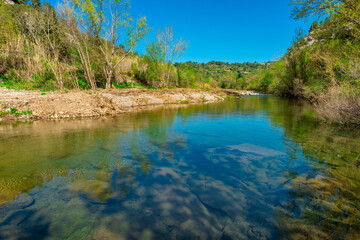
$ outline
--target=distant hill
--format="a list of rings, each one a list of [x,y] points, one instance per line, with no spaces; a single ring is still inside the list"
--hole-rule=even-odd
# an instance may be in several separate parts
[[[246,75],[257,72],[259,70],[263,70],[270,66],[272,62],[260,63],[255,62],[253,63],[248,62],[240,63],[230,63],[217,61],[213,61],[206,63],[200,63],[190,61],[183,63],[176,63],[175,66],[178,67],[184,67],[189,68],[197,72],[202,74],[207,77],[211,77],[217,79],[224,75],[225,73],[231,71],[238,79]]]

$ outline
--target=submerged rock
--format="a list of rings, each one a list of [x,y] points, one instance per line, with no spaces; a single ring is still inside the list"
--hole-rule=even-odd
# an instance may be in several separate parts
[[[20,194],[15,200],[4,206],[0,209],[1,213],[6,213],[13,210],[23,209],[33,204],[34,202],[34,200],[30,195],[26,194]]]
[[[30,217],[34,212],[35,211],[29,210],[16,210],[9,213],[8,212],[7,217],[2,220],[0,218],[0,226],[3,225],[18,225],[20,224]]]

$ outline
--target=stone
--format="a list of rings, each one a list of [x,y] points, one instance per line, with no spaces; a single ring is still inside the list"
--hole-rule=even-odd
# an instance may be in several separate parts
[[[13,201],[6,205],[1,208],[1,213],[5,213],[14,210],[23,209],[33,204],[34,202],[34,200],[30,195],[26,194],[21,194]]]
[[[4,219],[0,219],[0,225],[18,225],[25,221],[28,218],[35,212],[31,210],[16,210],[9,213],[8,213]]]

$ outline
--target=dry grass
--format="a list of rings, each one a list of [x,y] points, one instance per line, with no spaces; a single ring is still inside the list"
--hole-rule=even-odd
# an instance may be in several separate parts
[[[330,88],[326,95],[322,96],[319,101],[316,107],[317,111],[322,117],[330,122],[345,125],[351,125],[360,126],[360,91],[350,87],[337,86]]]

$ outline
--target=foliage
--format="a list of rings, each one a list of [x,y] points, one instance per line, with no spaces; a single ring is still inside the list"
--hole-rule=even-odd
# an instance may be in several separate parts
[[[66,1],[57,11],[46,2],[42,8],[38,3],[9,5],[0,3],[0,76],[2,80],[0,84],[9,88],[24,89],[40,89],[44,90],[57,89],[85,89],[109,86],[113,82],[121,83],[128,78],[128,72],[131,68],[131,62],[136,62],[136,55],[132,53],[136,44],[148,31],[145,17],[135,21],[128,15],[129,1],[108,0],[118,11],[116,17],[110,19],[106,9],[101,7],[107,1],[93,1],[87,0],[70,2]],[[113,27],[107,26],[110,21]],[[124,37],[119,32],[125,32]]]
[[[119,83],[115,83],[113,84],[115,88],[120,89],[129,88],[140,87],[144,87],[144,85],[136,83],[123,83],[117,84]]]
[[[293,15],[295,19],[312,16],[318,17],[321,21],[313,23],[307,36],[299,30],[294,39],[293,43],[281,60],[273,64],[267,69],[246,77],[244,87],[255,90],[308,99],[318,104],[318,112],[326,119],[335,123],[358,125],[360,121],[359,108],[360,76],[360,8],[360,2],[347,0],[342,1],[330,0],[323,1],[313,0],[293,0],[294,8]]]
[[[157,41],[146,45],[146,54],[141,56],[134,51],[137,44],[149,30],[145,18],[133,19],[129,14],[130,4],[129,0],[65,0],[56,9],[47,3],[41,6],[40,2],[21,2],[17,1],[15,5],[0,4],[0,68],[1,86],[17,89],[36,89],[45,90],[68,89],[123,88],[132,87],[141,84],[153,88],[163,88],[186,87],[207,89],[212,88],[243,88],[245,81],[244,77],[261,69],[267,68],[271,63],[252,63],[232,64],[219,62],[201,63],[188,62],[184,63],[175,63],[185,52],[188,46],[188,41],[174,39],[173,29],[169,27],[158,31]],[[111,5],[111,14],[106,6]]]
[[[0,117],[5,117],[13,115],[13,116],[17,117],[24,116],[28,116],[32,115],[33,112],[29,110],[19,112],[17,108],[8,108],[4,103],[3,108],[0,112]]]
[[[232,63],[218,62],[214,61],[206,63],[198,63],[189,61],[185,63],[178,63],[174,65],[180,69],[191,71],[193,75],[197,75],[198,78],[200,78],[200,82],[204,82],[210,84],[211,86],[215,86],[223,88],[230,88],[239,89],[243,88],[242,84],[244,77],[250,74],[266,68],[272,64],[270,62],[266,63],[248,63],[250,62],[242,63]]]

